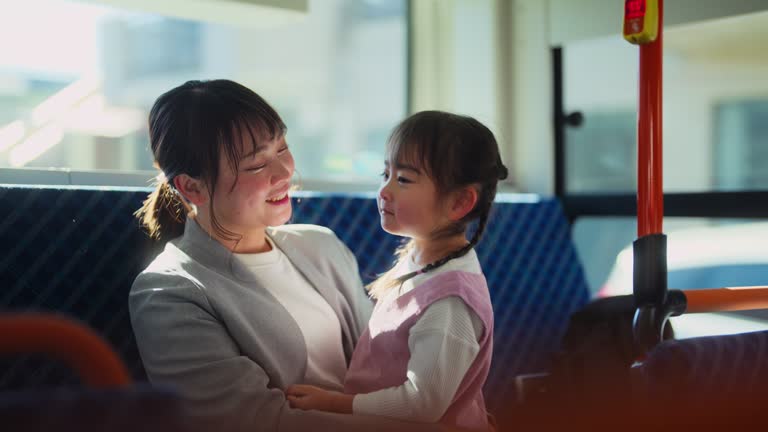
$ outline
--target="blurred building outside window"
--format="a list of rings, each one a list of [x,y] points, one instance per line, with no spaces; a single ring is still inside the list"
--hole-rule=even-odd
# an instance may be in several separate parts
[[[297,175],[301,182],[336,181],[376,185],[387,134],[406,114],[406,0],[309,0],[309,11],[301,20],[267,27],[248,27],[179,19],[94,4],[63,0],[14,0],[0,18],[0,168],[62,169],[87,172],[134,173],[150,178],[155,175],[146,126],[149,108],[161,93],[190,79],[230,78],[251,88],[274,105],[288,126],[288,139],[297,162]]]

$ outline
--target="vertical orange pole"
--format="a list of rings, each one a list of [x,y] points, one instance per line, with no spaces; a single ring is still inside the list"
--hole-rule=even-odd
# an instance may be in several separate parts
[[[638,117],[638,237],[654,234],[662,233],[663,206],[662,139],[662,88],[663,20],[664,0],[658,0],[658,36],[654,42],[640,46],[639,100]]]

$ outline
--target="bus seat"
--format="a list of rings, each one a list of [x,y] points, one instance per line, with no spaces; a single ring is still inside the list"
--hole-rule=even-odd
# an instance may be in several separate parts
[[[106,339],[125,363],[132,378],[139,381],[147,380],[133,336],[128,313],[127,295],[134,278],[150,261],[159,248],[141,231],[132,214],[147,196],[147,190],[126,189],[2,186],[0,190],[0,214],[6,215],[0,223],[0,241],[6,250],[0,261],[0,310],[17,312],[24,311],[56,312],[78,319]],[[79,385],[79,380],[64,364],[36,354],[0,359],[0,390],[14,390]]]
[[[85,386],[14,391],[0,391],[0,425],[3,431],[116,431],[166,431],[170,430],[189,431],[193,421],[182,411],[182,401],[176,393],[167,389],[133,384],[122,361],[108,344],[91,329],[76,320],[57,314],[23,313],[0,314],[0,354],[5,358],[36,351],[52,358],[57,357],[65,361],[68,368],[74,372]]]
[[[762,430],[768,422],[768,412],[765,408],[765,402],[768,398],[768,330],[746,333],[664,341],[651,350],[635,372],[635,404],[645,415],[647,424],[661,424],[681,426],[699,426],[712,430],[740,430],[744,428],[758,426]]]
[[[646,390],[651,395],[663,394],[686,395],[684,399],[691,400],[698,398],[710,399],[714,396],[727,399],[743,393],[759,392],[768,398],[768,330],[746,333],[701,337],[663,342],[650,351],[641,368]]]
[[[139,227],[132,215],[151,190],[142,188],[94,188],[11,186],[0,186],[0,213],[8,215],[0,224],[0,242],[9,246],[0,263],[0,308],[17,311],[30,309],[60,312],[77,318],[96,330],[115,347],[135,381],[146,379],[130,325],[126,298],[133,279],[158,253],[162,245],[153,243]],[[516,375],[547,370],[564,334],[570,315],[586,303],[589,295],[583,271],[571,239],[569,226],[557,199],[505,194],[498,199],[477,252],[490,287],[495,316],[494,359],[486,387],[487,404],[494,412],[516,397],[514,383]],[[379,216],[373,195],[297,193],[292,222],[321,224],[330,227],[358,258],[362,279],[368,283],[392,264],[394,251],[402,240],[384,232],[379,226]],[[75,380],[65,368],[51,365],[50,361],[29,356],[6,363],[0,362],[0,389],[72,384]]]

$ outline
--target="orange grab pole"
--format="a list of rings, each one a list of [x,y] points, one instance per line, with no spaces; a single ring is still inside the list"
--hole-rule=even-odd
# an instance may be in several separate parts
[[[663,0],[658,0],[658,35],[656,41],[640,46],[639,94],[638,123],[638,237],[662,233],[663,205],[662,138],[662,113],[663,19]]]
[[[696,313],[726,311],[733,311],[757,309],[768,309],[768,286],[755,286],[753,287],[733,287],[713,289],[707,289],[687,290],[683,291],[687,300],[687,307],[685,313]]]
[[[72,320],[52,315],[38,314],[0,314],[0,354],[15,354],[44,353],[61,359],[74,369],[87,385],[94,388],[112,388],[130,385],[131,379],[123,363],[109,346],[89,328]]]

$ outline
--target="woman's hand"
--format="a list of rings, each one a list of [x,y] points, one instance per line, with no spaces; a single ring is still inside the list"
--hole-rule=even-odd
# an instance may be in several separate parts
[[[352,414],[353,399],[354,395],[345,394],[338,392],[326,390],[310,385],[292,385],[286,391],[286,395],[291,407],[306,410],[318,410],[346,414]]]

